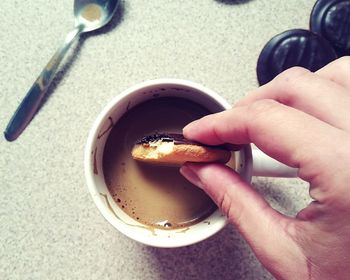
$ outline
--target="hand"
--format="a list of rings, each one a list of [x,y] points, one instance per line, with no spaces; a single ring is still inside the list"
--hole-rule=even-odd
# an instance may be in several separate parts
[[[310,194],[313,202],[297,214],[295,218],[286,217],[272,208],[250,185],[246,183],[232,170],[222,164],[197,164],[187,163],[179,170],[188,180],[202,188],[217,204],[246,239],[263,265],[278,279],[350,279],[350,57],[343,57],[314,73],[302,68],[293,68],[282,73],[269,83],[254,91],[234,106],[231,110],[207,116],[186,126],[183,131],[186,138],[213,145],[226,143],[241,144],[253,143],[268,155],[292,167],[299,168],[299,177],[310,183]]]

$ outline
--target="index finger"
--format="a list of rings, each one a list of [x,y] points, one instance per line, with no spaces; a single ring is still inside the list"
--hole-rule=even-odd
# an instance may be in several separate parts
[[[350,131],[350,114],[348,113],[350,105],[350,93],[348,89],[330,79],[323,77],[328,74],[316,74],[302,68],[291,68],[277,76],[273,81],[255,90],[239,101],[235,106],[236,107],[244,105],[248,105],[256,101],[264,99],[273,99],[281,103],[297,109],[315,117],[334,126],[344,130]],[[329,66],[326,66],[323,71],[327,71]]]
[[[310,115],[272,100],[261,100],[247,106],[241,106],[219,113],[207,116],[188,125],[183,129],[184,137],[191,139],[207,144],[212,145],[227,143],[242,144],[253,143],[270,156],[292,167],[302,168],[312,162],[326,162],[321,158],[327,157],[335,143],[339,139],[343,139],[344,132]]]

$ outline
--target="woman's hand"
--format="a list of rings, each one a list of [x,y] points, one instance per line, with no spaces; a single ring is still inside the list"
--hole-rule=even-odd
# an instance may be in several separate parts
[[[310,195],[314,201],[294,218],[287,217],[274,210],[250,185],[245,182],[233,171],[224,165],[216,164],[185,164],[180,171],[186,178],[206,191],[244,236],[263,265],[278,279],[350,279],[350,57],[343,57],[314,73],[301,68],[293,68],[282,73],[269,83],[259,88],[237,103],[231,110],[207,116],[186,126],[183,131],[186,138],[213,145],[226,143],[239,144],[253,143],[270,156],[288,165],[299,169],[299,177],[310,183]]]

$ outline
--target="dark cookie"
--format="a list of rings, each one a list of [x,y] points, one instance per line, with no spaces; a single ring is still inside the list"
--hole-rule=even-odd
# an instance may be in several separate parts
[[[320,0],[316,2],[316,3],[312,11],[310,19],[310,29],[314,32],[320,35],[329,41],[336,51],[339,56],[350,55],[350,0]]]
[[[299,29],[292,29],[277,35],[268,42],[263,49],[259,57],[257,65],[257,71],[258,81],[260,85],[266,84],[283,71],[294,66],[300,66],[308,69],[311,71],[316,71],[337,58],[335,51],[327,40],[316,34],[310,31]]]

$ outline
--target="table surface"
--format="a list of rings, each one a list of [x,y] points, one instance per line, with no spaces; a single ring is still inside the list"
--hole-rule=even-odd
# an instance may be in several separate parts
[[[73,48],[49,91],[47,100],[29,126],[16,142],[9,143],[1,136],[0,145],[0,225],[0,279],[272,279],[271,275],[261,266],[240,234],[230,225],[215,236],[198,244],[178,249],[157,249],[138,244],[119,233],[104,219],[95,206],[86,187],[83,169],[83,151],[88,133],[93,121],[108,101],[130,86],[145,80],[164,77],[188,79],[209,87],[233,103],[257,86],[255,69],[258,56],[265,43],[274,35],[291,28],[308,28],[309,17],[314,0],[248,0],[244,1],[204,0],[179,1],[163,0],[124,0],[112,22],[102,30],[82,37]],[[0,129],[4,129],[17,106],[40,72],[73,25],[73,1],[19,0],[1,0],[0,7],[2,14],[0,57]],[[254,178],[254,185],[274,207],[288,215],[294,215],[309,202],[307,184],[297,179]]]

